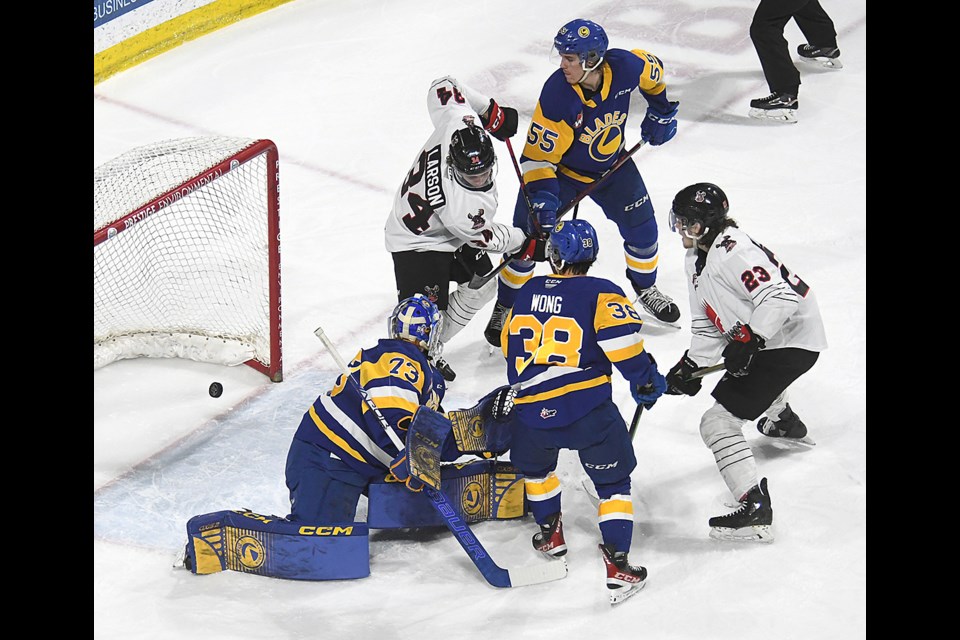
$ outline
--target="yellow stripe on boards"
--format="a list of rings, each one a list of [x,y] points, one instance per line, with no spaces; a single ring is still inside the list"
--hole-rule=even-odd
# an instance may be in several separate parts
[[[184,43],[291,1],[287,0],[215,0],[210,3],[147,30],[123,41],[99,53],[94,56],[94,86],[110,77]]]

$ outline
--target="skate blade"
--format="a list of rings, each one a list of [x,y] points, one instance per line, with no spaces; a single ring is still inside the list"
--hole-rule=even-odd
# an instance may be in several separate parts
[[[751,108],[749,112],[749,116],[754,119],[780,122],[787,123],[797,123],[796,109],[778,109],[768,110],[756,108]]]
[[[801,57],[801,60],[808,64],[819,66],[829,69],[836,70],[842,69],[843,65],[839,58],[835,59],[827,58],[823,57],[819,58],[805,58]]]
[[[622,588],[615,590],[609,594],[610,604],[612,605],[616,605],[623,602],[641,591],[646,585],[646,580],[628,588]]]
[[[722,527],[712,527],[709,534],[711,538],[718,540],[744,542],[749,542],[753,541],[763,543],[768,543],[773,542],[774,538],[771,525],[756,525],[737,529]]]
[[[802,438],[793,438],[773,436],[768,436],[761,432],[762,435],[772,441],[790,446],[811,447],[816,446],[816,443],[808,434]]]
[[[642,304],[638,296],[633,302],[634,308],[642,314],[642,319],[644,323],[649,322],[659,326],[667,327],[677,329],[682,329],[679,319],[677,322],[668,322],[658,318]]]

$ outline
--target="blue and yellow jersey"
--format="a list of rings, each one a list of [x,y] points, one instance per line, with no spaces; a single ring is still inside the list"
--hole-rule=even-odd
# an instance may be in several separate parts
[[[389,424],[398,427],[397,435],[405,441],[407,428],[417,408],[422,405],[438,410],[445,392],[445,383],[440,373],[429,363],[425,354],[413,344],[402,340],[381,339],[375,347],[361,350],[349,365],[351,374],[367,391],[373,402]],[[330,391],[318,397],[304,415],[295,435],[298,439],[315,443],[336,455],[355,470],[366,475],[380,471],[387,471],[392,460],[399,452],[383,429],[376,415],[368,407],[354,384],[341,373]]]
[[[628,381],[648,380],[650,363],[641,336],[642,320],[620,287],[605,279],[585,275],[573,276],[554,275],[533,277],[521,288],[505,323],[501,339],[510,384],[520,386],[513,410],[522,423],[535,428],[562,427],[585,415],[603,401],[611,398],[611,378],[614,365]]]
[[[602,64],[603,82],[598,92],[590,97],[585,96],[582,85],[569,85],[560,69],[556,70],[545,83],[534,111],[520,163],[529,192],[544,190],[557,194],[556,173],[560,172],[579,182],[589,183],[614,164],[623,146],[632,90],[639,89],[649,105],[664,113],[670,110],[663,78],[663,66],[659,58],[643,50],[609,49]]]

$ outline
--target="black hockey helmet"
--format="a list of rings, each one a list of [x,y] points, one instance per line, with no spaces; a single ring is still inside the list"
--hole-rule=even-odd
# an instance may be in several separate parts
[[[673,229],[693,239],[699,239],[706,235],[712,229],[719,229],[726,218],[729,210],[729,206],[727,197],[721,188],[711,183],[697,183],[684,188],[677,193],[673,201],[670,213],[670,224]],[[686,232],[687,228],[694,223],[700,223],[702,228],[700,235],[695,237]]]
[[[476,125],[468,124],[467,126],[454,132],[451,138],[449,149],[448,161],[452,166],[455,179],[464,187],[470,189],[486,189],[493,181],[493,169],[496,163],[496,156],[490,138],[484,130]]]

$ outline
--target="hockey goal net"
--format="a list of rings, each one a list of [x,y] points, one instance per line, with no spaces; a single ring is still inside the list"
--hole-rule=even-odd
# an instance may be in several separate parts
[[[175,357],[231,365],[245,363],[277,382],[282,381],[279,219],[279,157],[272,141],[222,137],[198,137],[164,141],[136,148],[100,166],[94,171],[94,369],[120,359],[142,357]]]

